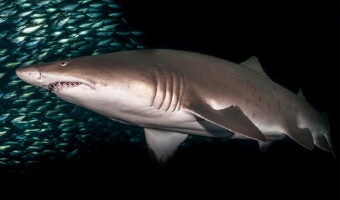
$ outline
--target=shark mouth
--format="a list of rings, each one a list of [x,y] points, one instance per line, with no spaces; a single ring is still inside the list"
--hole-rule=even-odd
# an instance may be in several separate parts
[[[54,82],[56,83],[52,83],[47,86],[47,89],[52,92],[59,92],[63,89],[65,89],[77,87],[81,85],[85,85],[83,83],[77,82]]]

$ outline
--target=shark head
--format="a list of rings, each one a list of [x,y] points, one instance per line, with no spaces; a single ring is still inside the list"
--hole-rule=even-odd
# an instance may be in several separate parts
[[[120,59],[120,56],[115,54],[110,55],[88,56],[48,63],[37,64],[16,69],[16,73],[19,78],[28,83],[48,90],[62,99],[77,105],[93,110],[102,114],[107,115],[108,109],[119,108],[124,108],[131,105],[136,106],[147,104],[151,101],[149,98],[154,89],[150,88],[150,81],[146,83],[144,75],[140,75],[144,72],[136,70],[132,70],[132,66],[124,65],[125,59]]]
[[[113,75],[107,73],[100,63],[92,60],[91,61],[86,57],[79,59],[78,58],[38,64],[36,64],[16,69],[16,73],[19,78],[28,83],[35,86],[46,89],[60,98],[64,100],[82,107],[84,107],[102,114],[106,115],[105,111],[107,108],[103,105],[111,105],[118,101],[114,97],[118,95],[111,95],[115,90],[114,86],[115,84],[114,80],[108,79],[108,77]]]
[[[21,67],[15,70],[18,77],[28,83],[48,90],[54,93],[61,98],[72,101],[72,100],[81,99],[84,95],[89,96],[90,93],[95,94],[97,84],[93,81],[91,76],[88,76],[87,67],[81,67],[77,61],[65,60],[60,61],[33,65],[25,67]]]

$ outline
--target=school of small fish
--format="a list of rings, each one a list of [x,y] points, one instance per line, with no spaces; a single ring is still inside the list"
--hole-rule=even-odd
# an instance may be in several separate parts
[[[76,1],[54,0],[17,0],[13,1],[7,0],[0,0],[0,135],[0,171],[6,173],[28,173],[30,168],[41,167],[41,161],[52,160],[75,159],[95,150],[96,144],[126,141],[138,144],[145,142],[141,129],[120,124],[112,121],[89,111],[60,100],[46,90],[42,90],[21,81],[15,74],[15,68],[35,63],[53,61],[61,59],[92,55],[124,50],[145,48],[138,41],[142,33],[130,27],[124,18],[121,7],[113,0],[80,0]]]

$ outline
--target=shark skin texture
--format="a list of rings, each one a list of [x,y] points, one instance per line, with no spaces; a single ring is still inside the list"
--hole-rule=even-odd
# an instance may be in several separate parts
[[[253,139],[258,141],[261,150],[266,151],[273,142],[288,136],[306,149],[312,150],[315,146],[327,151],[332,151],[327,121],[303,98],[293,93],[272,81],[265,73],[256,57],[252,57],[239,64],[231,62],[215,57],[198,53],[184,51],[161,49],[151,49],[147,50],[132,50],[99,55],[82,57],[54,62],[38,64],[19,68],[15,72],[21,79],[30,84],[47,89],[62,99],[93,111],[119,122],[144,127],[145,137],[151,153],[160,163],[165,163],[176,151],[179,145],[186,139],[189,134],[211,137],[227,137],[233,139]]]

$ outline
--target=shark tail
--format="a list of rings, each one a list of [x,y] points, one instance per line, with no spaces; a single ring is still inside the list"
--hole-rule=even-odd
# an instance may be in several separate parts
[[[314,144],[321,149],[327,151],[332,152],[334,156],[334,152],[332,143],[329,128],[329,120],[327,114],[323,113],[322,116],[325,126],[326,124],[326,129],[324,129],[321,133],[314,137]]]
[[[321,113],[321,117],[324,125],[324,129],[321,130],[323,131],[318,131],[318,134],[313,134],[313,141],[316,146],[321,149],[327,151],[332,152],[334,156],[335,155],[332,142],[331,140],[330,131],[329,119],[327,114],[325,113]],[[306,101],[306,98],[305,98],[301,89],[300,87],[298,94],[297,95],[302,99]]]

